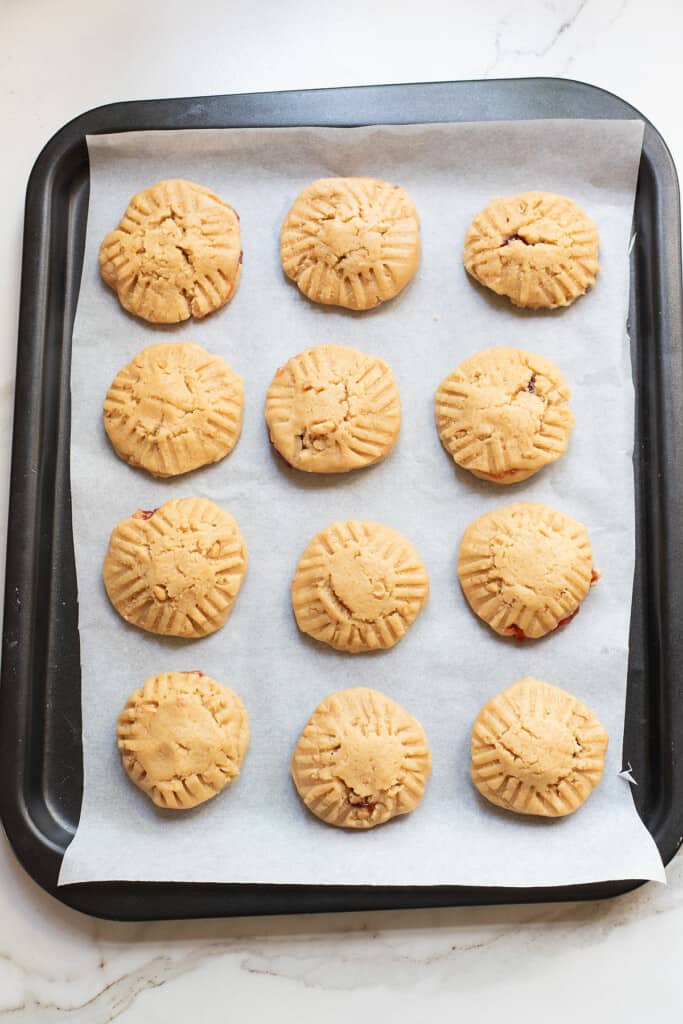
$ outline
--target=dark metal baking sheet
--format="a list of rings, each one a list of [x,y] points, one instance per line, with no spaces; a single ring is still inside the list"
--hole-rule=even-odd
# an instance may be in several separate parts
[[[90,914],[121,919],[173,918],[589,899],[620,894],[640,883],[631,881],[548,888],[444,887],[362,887],[130,883],[85,884],[56,887],[62,856],[78,825],[82,792],[80,679],[77,596],[72,537],[69,474],[69,424],[71,336],[81,274],[90,180],[85,134],[153,129],[471,121],[540,118],[630,118],[643,116],[621,99],[588,85],[556,78],[367,87],[119,103],[90,110],[62,128],[39,155],[30,178],[26,197],[0,698],[0,816],[17,857],[34,880],[64,903]],[[683,327],[679,191],[674,164],[661,137],[647,120],[636,196],[631,274],[630,330],[637,406],[635,448],[637,539],[625,743],[638,785],[634,795],[638,809],[667,863],[681,844],[683,833],[683,704],[675,693],[683,662],[683,631],[677,621],[683,605],[683,475],[674,446],[683,435]]]

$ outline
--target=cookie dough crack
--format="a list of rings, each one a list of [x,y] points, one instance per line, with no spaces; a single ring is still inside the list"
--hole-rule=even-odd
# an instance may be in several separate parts
[[[523,237],[516,233],[506,238],[502,243],[499,248],[503,248],[508,245],[514,241],[519,241],[525,246],[530,244]]]
[[[537,414],[537,422],[534,427],[533,431],[529,431],[529,436],[543,438],[545,434],[545,423],[551,404],[548,397],[537,390],[537,384],[538,374],[529,367],[531,373],[526,385],[518,388],[497,402],[489,402],[481,411],[485,414],[489,412],[512,407],[519,396],[530,394],[539,399],[542,404],[542,408]],[[527,465],[522,459],[519,464],[514,464],[500,474],[490,473],[486,468],[487,478],[496,481],[503,480],[521,471],[526,472],[536,461],[532,458]],[[459,432],[455,435],[459,437],[468,435],[475,438],[479,441],[487,441],[497,433],[493,429],[486,433],[476,434],[471,426],[468,431]],[[501,433],[496,435],[505,454],[509,454],[508,437]],[[532,451],[535,455],[538,450],[537,444],[532,441]],[[474,380],[469,380],[470,387],[474,386]]]
[[[359,794],[350,786],[345,781],[340,775],[333,773],[333,777],[343,788],[346,802],[353,808],[366,810],[371,814],[378,805],[385,806],[387,797],[390,795],[391,790],[383,790],[371,795],[373,798]]]
[[[339,597],[334,588],[332,581],[331,574],[326,581],[326,588],[333,604],[337,605],[337,609],[355,625],[357,624],[355,614],[349,606]],[[343,623],[338,621],[335,625],[335,630],[334,635],[336,636]]]
[[[339,596],[334,588],[331,575],[329,575],[326,581],[325,586],[332,603],[336,606],[338,611],[346,618],[347,622],[360,629],[361,626],[375,626],[378,622],[382,621],[396,612],[395,608],[385,611],[378,612],[372,619],[368,619],[360,618]],[[339,631],[346,622],[343,621],[335,623],[334,637],[336,637]],[[361,557],[360,552],[355,557]],[[368,577],[368,582],[372,582]]]
[[[342,425],[350,423],[352,419],[348,382],[344,379],[334,379],[314,390],[324,392],[328,387],[341,386],[344,392],[344,397],[338,400],[343,412],[342,418],[335,420],[326,420],[321,422],[326,428],[330,424],[329,429],[316,431],[316,423],[309,424],[300,432],[294,435],[300,446],[300,451],[307,451],[324,452],[329,446],[331,437],[337,433]],[[338,438],[332,438],[337,447],[341,447],[341,443]]]
[[[497,739],[497,745],[509,755],[515,763],[519,765],[526,771],[530,773],[538,773],[543,771],[540,754],[529,760],[525,759],[522,755],[516,752],[505,740],[505,734]],[[535,733],[528,725],[518,720],[517,725],[519,731],[525,734],[534,743],[541,742],[542,738]],[[573,773],[572,765],[557,769],[558,782],[548,784],[549,788],[553,788]],[[572,760],[576,760],[579,751],[574,750],[571,755]],[[572,738],[577,745],[576,736],[572,732]]]
[[[329,265],[335,270],[344,270],[343,261],[359,258],[367,261],[370,257],[368,246],[364,243],[369,235],[377,234],[383,237],[389,230],[389,225],[382,221],[377,221],[372,224],[358,223],[358,215],[354,213],[345,218],[340,216],[331,219],[338,219],[345,225],[350,225],[356,237],[356,244],[348,248],[342,253],[338,255],[330,244],[319,238],[318,240],[332,256],[335,261]]]
[[[193,278],[191,287],[182,286],[181,291],[188,304],[188,308],[191,312],[192,305],[197,296],[197,279],[192,250],[189,246],[183,244],[188,233],[183,225],[184,218],[182,214],[171,208],[168,217],[180,233],[182,238],[172,244],[191,273]]]

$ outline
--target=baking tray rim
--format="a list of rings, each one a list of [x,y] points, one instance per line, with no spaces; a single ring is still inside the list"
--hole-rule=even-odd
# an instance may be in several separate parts
[[[56,166],[73,150],[85,144],[85,135],[153,128],[147,118],[171,115],[180,105],[189,114],[207,105],[214,107],[195,128],[269,126],[268,117],[278,117],[277,106],[288,100],[298,104],[320,98],[397,94],[400,90],[471,89],[526,86],[536,90],[545,86],[577,95],[589,92],[599,101],[609,100],[610,112],[521,114],[517,119],[542,117],[637,118],[645,123],[647,143],[670,177],[668,198],[679,215],[672,230],[678,243],[678,260],[662,268],[680,310],[680,220],[676,169],[666,143],[648,119],[620,97],[599,87],[569,79],[543,78],[520,78],[342,87],[338,88],[115,102],[95,107],[70,120],[51,137],[37,157],[28,181],[22,271],[22,306],[19,335],[21,340],[24,324],[25,282],[31,270],[28,254],[37,241],[30,233],[35,194],[49,190]],[[202,889],[219,892],[259,890],[268,905],[259,909],[257,899],[245,908],[208,911],[218,914],[290,913],[300,911],[296,893],[324,891],[326,898],[320,904],[334,903],[335,892],[341,895],[340,906],[307,907],[308,911],[414,907],[605,898],[625,893],[644,883],[638,879],[568,886],[536,887],[393,886],[297,886],[191,883],[82,883],[56,888],[56,875],[65,849],[44,833],[32,817],[23,792],[10,786],[0,790],[0,812],[11,846],[24,869],[44,889],[69,906],[103,917],[119,917],[121,912],[105,912],[93,906],[91,896],[107,889],[139,891],[170,889],[174,892]],[[8,637],[7,623],[18,613],[11,594],[14,578],[8,532],[8,551],[0,708],[14,704],[8,690],[17,651]],[[219,106],[233,103],[255,108],[256,121],[239,117],[237,125],[221,123]],[[415,123],[449,119],[431,117],[351,120],[348,114],[323,122],[329,124]],[[16,502],[15,476],[27,458],[15,446],[21,413],[15,403],[15,439],[13,443],[10,510]],[[53,866],[48,872],[36,866],[27,847],[39,845]],[[321,123],[320,118],[291,120],[280,117],[273,126]],[[666,864],[672,858],[681,842],[680,835],[661,853]],[[293,901],[267,900],[267,894],[281,894],[284,889],[293,894]],[[469,120],[509,120],[486,112]],[[379,898],[367,905],[358,897],[366,891]],[[0,727],[6,738],[8,715],[4,713]],[[156,130],[171,130],[186,125],[166,124]],[[21,373],[18,351],[17,382]],[[144,914],[144,918],[164,916]]]
[[[43,161],[52,161],[52,151],[61,149],[65,138],[75,142],[89,134],[106,134],[115,131],[110,127],[89,130],[90,121],[109,121],[109,115],[116,118],[148,106],[160,109],[178,104],[203,104],[209,101],[239,101],[248,103],[260,100],[280,100],[287,97],[299,100],[301,97],[328,96],[332,94],[381,92],[417,87],[482,86],[520,84],[528,84],[535,87],[550,84],[591,93],[601,99],[607,98],[616,105],[610,115],[583,115],[588,119],[631,118],[643,121],[667,157],[674,180],[678,186],[678,176],[672,154],[665,140],[652,121],[637,108],[612,91],[582,80],[549,76],[523,76],[510,78],[421,81],[406,83],[391,83],[270,91],[266,90],[247,93],[214,94],[188,97],[160,97],[155,99],[114,101],[89,108],[67,121],[48,139],[36,158],[29,176],[29,186],[33,175],[41,172]],[[118,132],[146,130],[176,130],[171,128],[151,129],[119,127]],[[294,123],[288,125],[280,123],[273,125],[251,125],[251,127],[297,127]],[[506,118],[478,117],[480,121],[506,120]],[[543,114],[520,119],[540,119],[548,115]],[[400,123],[423,123],[406,120]],[[218,124],[214,127],[237,127]],[[199,128],[211,128],[210,124]]]

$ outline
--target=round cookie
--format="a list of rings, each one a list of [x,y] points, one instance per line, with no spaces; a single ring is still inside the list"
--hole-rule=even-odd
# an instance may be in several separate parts
[[[401,421],[400,397],[394,377],[388,365],[377,357],[368,355],[348,346],[329,344],[314,347],[294,357],[278,370],[268,390],[265,408],[265,415],[272,443],[287,462],[296,469],[316,473],[341,473],[369,465],[382,459],[391,451],[397,439]]]
[[[131,313],[153,323],[176,323],[193,317],[201,318],[225,305],[235,293],[240,274],[242,259],[239,218],[232,207],[206,188],[185,180],[173,179],[162,181],[134,195],[118,227],[106,236],[99,250],[99,262],[102,278],[116,293],[122,306]]]
[[[609,735],[592,711],[576,698],[556,686],[528,677],[515,683],[491,699],[480,711],[473,728],[471,743],[471,778],[478,791],[493,804],[521,814],[557,817],[571,814],[585,801],[602,777]]]
[[[297,285],[302,293],[314,302],[359,310],[367,310],[397,295],[416,273],[420,256],[419,219],[413,202],[403,188],[377,179],[361,177],[317,179],[298,196],[286,217],[281,230],[281,259],[283,270]]]
[[[241,433],[243,408],[243,383],[223,359],[190,342],[156,344],[141,350],[116,376],[107,394],[104,406],[104,425],[110,441],[118,456],[131,465],[144,468],[154,476],[172,477],[223,459],[233,448]]]
[[[495,199],[475,217],[466,235],[463,257],[465,268],[477,281],[498,294],[507,296],[514,305],[530,309],[553,308],[569,305],[593,284],[599,271],[598,254],[599,240],[596,225],[570,198],[541,191],[532,191],[513,196]]]
[[[227,620],[246,573],[247,557],[244,542],[237,523],[231,515],[207,499],[193,497],[172,500],[152,511],[139,511],[118,523],[112,531],[103,567],[103,579],[111,603],[126,621],[154,634],[191,638],[203,637],[218,630]]]
[[[335,522],[312,539],[298,564],[291,586],[292,607],[300,630],[338,650],[356,653],[391,647],[402,638],[427,601],[430,582],[426,570],[414,546],[396,530],[373,522],[348,520]]]
[[[522,350],[509,348],[490,348],[480,352],[461,363],[441,384],[436,392],[435,409],[437,427],[442,443],[456,463],[480,478],[503,484],[512,484],[526,479],[547,464],[557,459],[566,449],[575,418],[568,405],[570,393],[558,369],[543,357]]]
[[[327,824],[345,828],[366,829],[381,824],[398,815],[412,812],[422,799],[431,768],[431,758],[425,734],[419,722],[395,702],[380,692],[364,687],[355,687],[333,693],[320,703],[307,723],[292,755],[291,774],[299,795],[310,811]]]
[[[561,626],[577,613],[581,602],[599,575],[593,568],[593,558],[588,534],[582,524],[542,504],[519,502],[490,511],[472,522],[465,531],[459,549],[458,574],[464,594],[473,611],[499,634],[520,639],[541,637]]]
[[[182,810],[194,807],[213,797],[237,778],[249,743],[249,724],[246,709],[237,694],[200,672],[164,672],[147,679],[142,688],[132,693],[118,719],[117,734],[123,767],[130,778],[159,807]]]

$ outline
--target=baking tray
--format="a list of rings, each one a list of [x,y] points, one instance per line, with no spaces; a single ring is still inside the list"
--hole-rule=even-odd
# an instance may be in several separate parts
[[[62,857],[78,825],[82,792],[80,677],[77,594],[72,537],[69,468],[71,336],[81,274],[89,193],[89,170],[85,134],[155,129],[314,125],[347,126],[390,123],[558,118],[642,118],[632,106],[605,91],[577,82],[555,79],[523,79],[366,87],[120,103],[96,108],[71,121],[52,138],[36,161],[28,183],[25,216],[0,698],[0,814],[15,854],[34,880],[64,903],[90,914],[120,919],[178,918],[592,899],[621,894],[642,883],[633,880],[547,888],[240,885],[153,883],[93,883],[56,887]],[[667,863],[683,841],[683,702],[677,700],[676,687],[683,660],[683,632],[677,620],[683,605],[683,475],[674,448],[683,433],[683,334],[679,192],[674,164],[661,136],[646,119],[635,207],[629,320],[637,407],[635,448],[637,549],[631,628],[625,744],[638,786],[634,791],[638,810]]]

